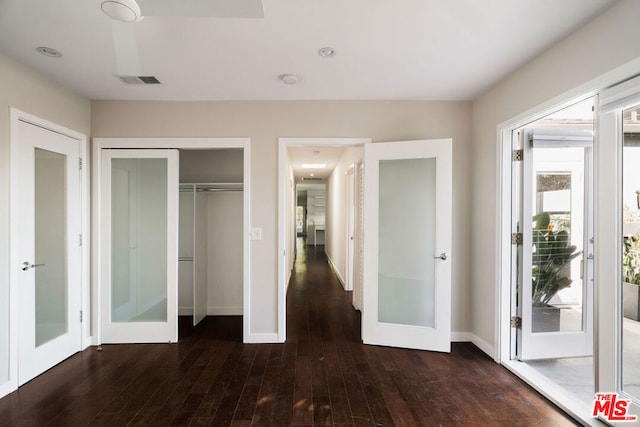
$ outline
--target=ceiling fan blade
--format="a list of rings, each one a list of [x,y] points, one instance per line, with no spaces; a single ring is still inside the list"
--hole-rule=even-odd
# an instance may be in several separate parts
[[[262,0],[152,0],[137,0],[143,16],[171,16],[194,17],[211,17],[234,18],[264,18],[264,13]]]
[[[116,63],[116,75],[121,76],[138,76],[142,75],[136,37],[135,36],[135,24],[112,20],[112,31]]]

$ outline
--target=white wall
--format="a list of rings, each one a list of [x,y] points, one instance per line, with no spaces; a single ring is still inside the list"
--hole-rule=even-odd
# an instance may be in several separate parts
[[[90,131],[90,104],[88,100],[75,94],[56,83],[0,53],[0,391],[8,378],[8,341],[9,261],[9,148],[10,144],[9,123],[9,107],[14,107],[31,114],[87,135]]]
[[[243,192],[215,192],[207,195],[208,237],[207,255],[208,259],[208,301],[207,314],[212,315],[241,315],[243,311],[243,222]]]
[[[393,141],[418,139],[453,138],[454,166],[454,250],[456,254],[453,270],[453,328],[457,331],[470,331],[469,246],[470,190],[471,102],[407,101],[272,101],[179,102],[131,101],[92,101],[92,132],[94,137],[228,137],[242,136],[251,138],[251,226],[262,228],[262,241],[251,241],[251,316],[250,333],[265,336],[277,333],[277,255],[278,137],[370,137],[377,141]]]
[[[347,147],[328,179],[327,182],[327,224],[325,252],[335,268],[338,275],[344,285],[346,276],[346,203],[345,194],[346,184],[345,173],[348,168],[362,160],[363,156],[363,147]]]
[[[491,353],[496,351],[497,339],[496,317],[497,307],[497,264],[498,172],[498,149],[497,128],[499,123],[513,118],[540,105],[558,97],[583,85],[588,86],[588,82],[640,56],[640,28],[637,24],[637,18],[640,14],[640,2],[632,0],[623,0],[500,82],[473,102],[473,141],[471,154],[473,159],[472,184],[471,235],[465,240],[472,250],[471,269],[472,331],[482,348]]]

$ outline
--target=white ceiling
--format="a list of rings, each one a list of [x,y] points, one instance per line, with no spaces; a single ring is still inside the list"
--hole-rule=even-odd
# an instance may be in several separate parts
[[[341,157],[344,151],[344,147],[322,146],[315,147],[309,146],[288,146],[289,159],[289,163],[293,170],[297,182],[301,182],[301,178],[319,178],[326,179],[335,167],[338,161]],[[320,169],[303,169],[301,165],[306,164],[325,164],[327,167]]]
[[[0,50],[27,64],[91,99],[210,100],[385,99],[430,100],[469,100],[613,3],[613,0],[313,0],[263,0],[265,18],[217,18],[149,17],[134,25],[143,75],[156,76],[164,84],[148,86],[126,86],[114,77],[115,67],[111,21],[101,12],[97,0],[0,0]],[[37,46],[52,47],[64,53],[62,58],[47,58],[34,51]],[[281,83],[279,76],[287,73],[299,75],[299,84],[290,86]],[[317,52],[326,45],[338,50],[334,58],[321,58]]]

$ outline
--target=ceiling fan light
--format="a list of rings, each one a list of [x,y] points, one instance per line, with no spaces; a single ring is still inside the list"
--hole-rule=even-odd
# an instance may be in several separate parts
[[[140,8],[135,0],[105,0],[101,2],[101,8],[103,12],[111,18],[118,21],[129,23],[136,22],[142,18]]]

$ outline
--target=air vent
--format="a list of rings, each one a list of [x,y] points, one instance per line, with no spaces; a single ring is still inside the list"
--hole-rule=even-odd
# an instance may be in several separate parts
[[[323,181],[323,178],[317,177],[304,177],[300,180],[305,181]]]
[[[156,77],[152,76],[117,76],[121,82],[127,85],[151,85],[162,84]]]

